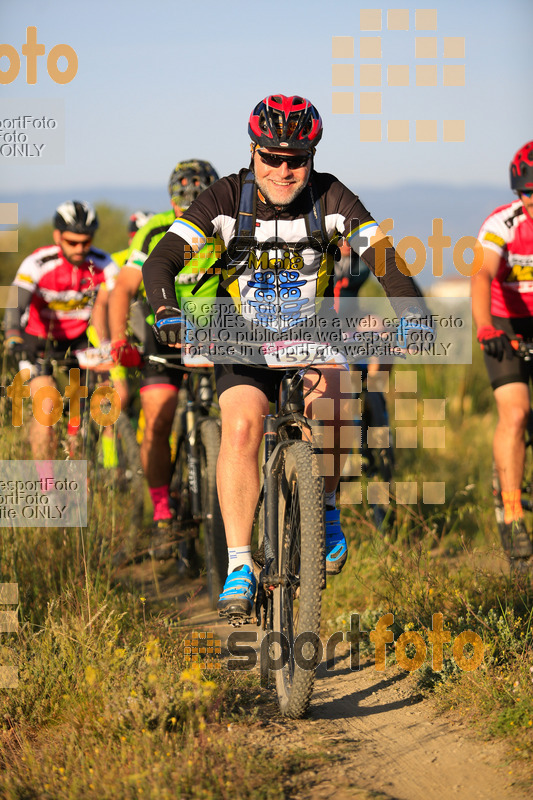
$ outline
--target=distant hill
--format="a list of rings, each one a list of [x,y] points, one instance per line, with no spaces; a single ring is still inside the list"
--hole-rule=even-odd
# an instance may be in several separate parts
[[[452,263],[452,248],[461,236],[476,236],[482,221],[494,208],[512,200],[510,190],[500,186],[482,186],[460,187],[442,184],[409,184],[383,189],[353,187],[367,207],[380,222],[389,217],[394,220],[392,234],[395,243],[404,236],[415,236],[423,242],[427,251],[426,267],[418,279],[424,285],[431,283],[431,252],[428,246],[428,238],[432,232],[432,219],[443,219],[443,235],[451,237],[452,247],[444,251],[445,275],[451,277],[457,275]],[[19,202],[19,220],[34,225],[50,219],[54,208],[68,197],[87,200],[93,203],[101,201],[123,208],[129,212],[138,209],[161,211],[170,207],[165,188],[142,187],[120,188],[99,187],[69,191],[62,190],[40,193],[2,194],[2,202]]]
[[[103,202],[123,208],[130,213],[139,209],[157,212],[170,208],[169,198],[165,188],[142,187],[120,188],[99,187],[86,189],[62,190],[34,193],[2,193],[2,202],[17,202],[19,206],[19,222],[35,225],[52,219],[54,208],[67,199],[74,199],[85,200],[94,203]]]

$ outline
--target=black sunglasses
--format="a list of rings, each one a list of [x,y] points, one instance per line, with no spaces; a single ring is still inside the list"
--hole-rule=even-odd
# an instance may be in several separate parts
[[[289,169],[296,169],[306,166],[312,155],[311,153],[307,152],[302,155],[290,156],[272,154],[258,150],[256,151],[265,165],[275,168],[279,168],[284,163],[286,163]]]
[[[91,244],[93,236],[80,241],[78,240],[73,240],[61,234],[61,240],[69,246],[72,247],[80,246],[80,245],[84,248],[88,247]]]

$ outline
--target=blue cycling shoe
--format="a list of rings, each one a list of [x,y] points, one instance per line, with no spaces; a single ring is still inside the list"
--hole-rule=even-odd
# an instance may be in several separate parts
[[[326,524],[326,573],[332,575],[340,573],[347,559],[347,543],[340,524],[340,512],[337,508],[331,509],[326,508],[325,516]]]
[[[237,567],[230,573],[226,579],[223,590],[219,598],[218,604],[217,608],[220,616],[241,616],[248,617],[251,612],[256,589],[256,579],[251,569],[246,565],[242,565]]]

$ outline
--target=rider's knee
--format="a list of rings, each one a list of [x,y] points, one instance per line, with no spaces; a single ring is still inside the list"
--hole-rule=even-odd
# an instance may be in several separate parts
[[[223,444],[229,444],[235,449],[242,451],[258,448],[262,438],[263,432],[263,422],[262,417],[258,419],[252,416],[241,414],[229,419],[223,419],[222,430]]]
[[[514,430],[520,432],[525,431],[528,422],[530,411],[529,407],[527,408],[520,405],[513,405],[506,408],[505,418],[502,420],[508,430]]]
[[[163,415],[159,416],[158,415],[152,416],[145,415],[146,422],[144,436],[148,439],[160,436],[168,437],[170,434],[172,426],[173,417],[167,417]]]

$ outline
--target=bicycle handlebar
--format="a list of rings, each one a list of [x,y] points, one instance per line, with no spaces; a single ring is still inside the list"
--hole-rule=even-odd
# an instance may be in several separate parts
[[[511,345],[515,351],[516,356],[526,361],[533,360],[533,341],[528,341],[521,339],[510,339]]]

